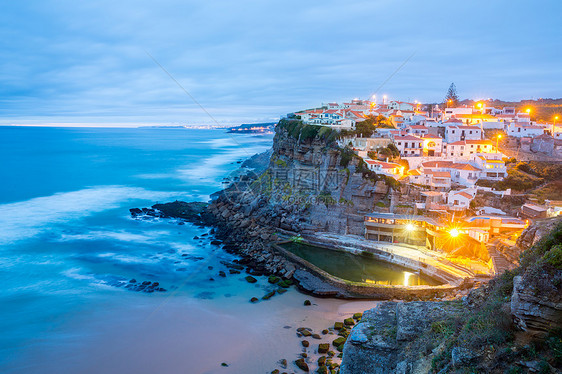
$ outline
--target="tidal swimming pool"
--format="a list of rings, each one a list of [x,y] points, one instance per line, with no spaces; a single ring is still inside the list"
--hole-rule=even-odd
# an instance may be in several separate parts
[[[332,275],[345,280],[375,284],[394,285],[406,285],[410,286],[423,285],[436,286],[444,283],[422,274],[421,276],[413,270],[370,257],[368,254],[357,255],[343,251],[324,248],[302,243],[294,242],[280,244],[285,249]]]

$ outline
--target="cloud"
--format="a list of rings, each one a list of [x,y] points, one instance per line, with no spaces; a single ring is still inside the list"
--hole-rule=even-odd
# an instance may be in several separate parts
[[[489,96],[506,99],[560,96],[561,54],[557,40],[561,27],[555,16],[562,5],[532,6],[505,1],[485,2],[480,0],[472,2],[429,1],[422,5],[413,1],[329,1],[306,3],[296,1],[266,2],[256,0],[203,2],[172,0],[158,2],[140,1],[100,1],[93,3],[45,0],[31,3],[14,2],[1,6],[0,23],[0,122],[68,122],[211,123],[210,119],[144,52],[149,51],[219,122],[233,123],[275,118],[290,111],[312,106],[324,101],[367,97],[415,50],[415,56],[381,89],[391,97],[429,101],[441,100],[450,82],[455,82],[462,97]]]

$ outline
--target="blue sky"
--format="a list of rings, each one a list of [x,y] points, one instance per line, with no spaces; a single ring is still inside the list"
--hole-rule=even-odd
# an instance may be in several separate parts
[[[326,102],[369,97],[410,55],[415,54],[379,92],[392,98],[427,102],[442,100],[450,83],[455,82],[461,98],[498,98],[508,100],[545,97],[562,97],[561,3],[552,1],[525,2],[521,1],[326,1],[194,1],[178,0],[150,1],[105,1],[88,2],[41,0],[0,4],[0,123],[7,123],[203,124],[213,122],[148,56],[147,51],[175,77],[219,122],[223,124],[273,120],[282,114]]]

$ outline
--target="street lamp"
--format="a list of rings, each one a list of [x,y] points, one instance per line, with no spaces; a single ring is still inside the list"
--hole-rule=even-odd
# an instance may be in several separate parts
[[[498,143],[499,139],[503,138],[502,137],[501,133],[500,135],[499,133],[496,137],[496,152],[498,152]]]
[[[415,227],[412,223],[408,223],[406,226],[406,230],[408,231],[412,231],[416,228]]]
[[[460,233],[458,229],[454,228],[449,231],[450,236],[454,238],[458,237]]]
[[[552,129],[552,134],[551,132],[552,137],[554,137],[555,131],[555,126],[556,122],[559,118],[559,116],[557,115],[553,117],[555,118],[554,119]]]

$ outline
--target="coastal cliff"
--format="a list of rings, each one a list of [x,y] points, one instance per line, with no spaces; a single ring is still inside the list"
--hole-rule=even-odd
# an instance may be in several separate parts
[[[376,203],[382,200],[389,201],[393,186],[392,180],[369,171],[354,154],[338,146],[335,131],[325,127],[304,125],[298,121],[282,121],[276,126],[272,149],[268,162],[264,164],[250,160],[249,164],[253,166],[252,170],[224,190],[215,195],[203,216],[206,221],[216,227],[216,236],[224,242],[227,250],[231,249],[244,256],[250,257],[266,271],[289,278],[295,274],[296,267],[272,249],[269,244],[280,240],[321,231],[339,234],[351,234],[362,235],[364,228],[362,213],[372,211]],[[317,294],[336,295],[338,291],[326,286],[321,280],[307,278],[318,287]],[[263,155],[252,158],[263,160]]]

